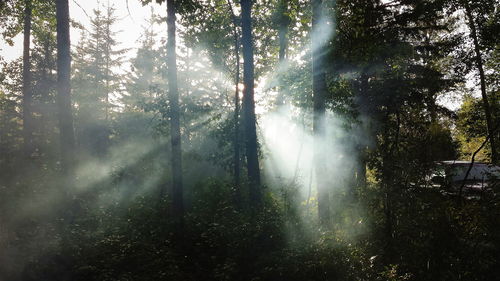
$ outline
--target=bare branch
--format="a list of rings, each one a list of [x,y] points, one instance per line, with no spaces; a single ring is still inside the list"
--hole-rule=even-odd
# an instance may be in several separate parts
[[[476,155],[481,151],[489,140],[497,130],[500,126],[500,125],[499,125],[488,134],[486,138],[480,146],[473,154],[471,159],[471,163],[470,163],[467,171],[460,187],[459,192],[458,200],[461,201],[463,191],[463,187],[464,188],[469,175],[473,167]]]
[[[90,17],[84,8],[82,7],[81,6],[76,0],[73,0],[73,4],[74,2],[84,13],[89,19]]]

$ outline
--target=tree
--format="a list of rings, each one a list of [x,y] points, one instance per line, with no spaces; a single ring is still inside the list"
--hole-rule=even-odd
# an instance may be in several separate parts
[[[34,130],[33,125],[32,102],[32,79],[30,57],[31,30],[32,14],[32,4],[31,0],[25,0],[24,3],[25,7],[24,12],[24,32],[23,55],[23,128],[24,150],[25,155],[29,158],[32,154],[34,149],[33,144],[33,132]]]
[[[464,98],[463,102],[457,114],[457,119],[456,138],[460,144],[461,157],[466,160],[469,160],[472,155],[486,138],[483,132],[487,132],[487,127],[484,109],[482,100],[479,98],[475,98],[468,93]],[[480,150],[476,157],[476,161],[486,161],[491,160],[491,155],[488,155],[487,150]]]
[[[288,38],[289,34],[289,26],[291,22],[289,7],[290,0],[278,0],[275,16],[276,25],[278,30],[279,49],[278,54],[278,68],[283,68],[287,55],[287,51],[289,42]],[[280,86],[278,90],[278,96],[276,102],[278,106],[282,105],[284,102],[284,94],[283,87]]]
[[[123,101],[127,111],[141,111],[144,109],[144,105],[153,102],[156,93],[155,92],[160,86],[163,87],[162,74],[160,70],[161,61],[164,57],[160,51],[155,46],[157,42],[156,38],[157,34],[154,30],[155,24],[159,19],[152,11],[151,17],[148,19],[147,24],[144,28],[141,40],[141,45],[138,49],[135,57],[131,61],[131,70],[128,76],[125,84],[126,92],[122,100]]]
[[[289,0],[280,0],[278,4],[277,13],[279,18],[278,22],[279,54],[279,63],[283,63],[286,58],[287,54],[288,40],[288,31],[290,22],[289,9]]]
[[[110,143],[111,127],[111,120],[113,116],[113,105],[110,99],[110,95],[120,96],[122,78],[114,70],[122,65],[122,56],[125,50],[119,49],[114,30],[117,20],[114,14],[115,10],[114,6],[106,6],[103,14],[100,7],[93,10],[93,16],[91,20],[91,29],[89,33],[84,33],[76,49],[73,71],[73,84],[75,100],[78,105],[76,127],[80,144],[86,151],[99,156],[105,156]]]
[[[243,68],[244,71],[243,76],[244,87],[243,94],[243,117],[245,137],[247,168],[247,172],[250,183],[250,199],[252,203],[256,205],[260,204],[261,199],[260,172],[258,154],[258,148],[256,128],[255,103],[254,98],[254,63],[253,50],[252,27],[252,22],[251,13],[253,0],[241,0],[242,41],[244,63]]]
[[[325,42],[322,34],[318,34],[321,23],[321,19],[323,8],[323,0],[312,0],[312,36],[311,34],[313,89],[313,132],[315,139],[318,144],[314,146],[314,165],[318,195],[318,212],[320,224],[324,226],[328,224],[330,219],[330,195],[328,183],[326,179],[328,175],[326,168],[326,156],[320,144],[325,138],[325,117],[326,102],[327,90],[325,72],[323,63],[324,57],[324,50]]]
[[[234,151],[233,160],[233,173],[235,188],[236,195],[238,202],[240,199],[240,161],[241,163],[240,154],[240,99],[239,94],[240,72],[240,35],[238,29],[239,25],[231,2],[233,0],[228,0],[228,4],[232,19],[234,43],[235,66],[235,70],[236,70],[234,75],[235,79],[234,110],[234,115],[233,119],[234,125],[234,132],[233,147]]]
[[[68,0],[57,0],[56,5],[57,33],[57,96],[59,121],[61,156],[61,167],[64,175],[71,177],[75,163],[75,141],[73,125],[70,78],[71,72],[70,36],[69,23],[69,11]]]
[[[5,23],[10,25],[4,35],[7,42],[22,31],[24,36],[22,64],[18,66],[21,71],[18,77],[11,67],[13,62],[4,64],[3,71],[6,79],[2,81],[3,86],[8,88],[7,95],[19,102],[23,135],[22,148],[24,157],[31,157],[36,156],[37,161],[45,158],[47,164],[56,162],[55,157],[49,158],[45,157],[52,148],[54,143],[48,136],[54,134],[54,125],[49,120],[51,115],[57,111],[53,108],[48,108],[53,103],[55,95],[49,91],[56,86],[51,72],[55,73],[55,51],[56,36],[55,11],[55,2],[37,1],[26,1],[13,1],[9,3],[9,15],[5,17]]]
[[[500,160],[499,157],[496,144],[496,137],[493,133],[494,125],[494,121],[492,111],[490,104],[489,99],[487,92],[486,78],[483,63],[483,59],[481,51],[481,47],[479,41],[477,29],[470,3],[468,0],[463,0],[462,4],[464,8],[467,19],[468,27],[470,29],[470,33],[469,33],[473,43],[475,56],[474,57],[477,69],[479,76],[481,93],[483,106],[487,127],[487,134],[490,135],[489,141],[491,146],[491,157],[492,163],[499,163]]]
[[[6,184],[14,171],[15,171],[13,163],[18,155],[18,141],[22,136],[22,132],[19,123],[21,117],[16,110],[18,104],[7,96],[4,91],[0,89],[0,156],[1,154],[0,165],[1,184]]]
[[[229,121],[233,126],[231,139],[229,140],[231,144],[232,160],[229,164],[235,186],[235,199],[239,202],[240,192],[239,187],[241,179],[241,145],[242,137],[241,126],[240,86],[240,76],[241,24],[241,17],[234,12],[232,0],[219,1],[209,1],[199,4],[201,8],[197,9],[187,17],[183,17],[181,24],[188,27],[185,33],[184,39],[188,45],[187,47],[195,50],[199,53],[200,49],[207,52],[211,63],[211,67],[231,77],[234,77],[234,97],[232,101],[231,107],[233,107],[231,122],[229,118],[223,122]],[[224,141],[219,144],[223,146]],[[200,46],[200,42],[204,43]]]
[[[112,30],[118,19],[114,14],[115,8],[108,5],[106,8],[106,13],[104,17],[104,28],[103,32],[104,38],[104,49],[103,47],[104,55],[104,71],[105,93],[106,108],[105,109],[105,120],[109,122],[110,106],[110,100],[109,98],[111,94],[119,90],[120,85],[120,81],[112,70],[113,67],[117,67],[121,66],[122,54],[126,51],[121,49],[115,49],[118,43],[114,38],[117,32]]]
[[[167,53],[167,73],[169,92],[170,120],[171,155],[172,171],[172,196],[174,217],[179,220],[182,225],[184,213],[183,192],[182,167],[182,158],[181,141],[180,122],[179,95],[177,81],[176,42],[176,10],[174,0],[166,0],[167,4],[167,22],[168,30]]]
[[[36,124],[35,129],[35,139],[38,157],[43,158],[44,162],[52,167],[56,164],[59,152],[57,146],[57,119],[56,92],[57,84],[56,47],[56,36],[55,2],[37,2],[34,16],[33,27],[33,44],[31,58],[32,63],[33,99],[33,110]]]

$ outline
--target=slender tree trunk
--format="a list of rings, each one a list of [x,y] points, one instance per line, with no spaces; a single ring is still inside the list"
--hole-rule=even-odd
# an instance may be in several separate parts
[[[256,127],[255,105],[254,96],[254,63],[251,14],[252,0],[241,0],[242,32],[242,41],[244,65],[243,67],[244,71],[243,76],[244,83],[243,100],[243,116],[245,132],[246,144],[247,171],[250,184],[250,199],[254,205],[258,205],[261,201],[260,172],[258,154]]]
[[[359,190],[360,191],[366,188],[366,147],[364,146],[358,146],[358,159],[356,175],[356,184]]]
[[[476,65],[479,73],[480,81],[481,93],[483,104],[483,108],[485,112],[487,127],[488,135],[492,134],[493,126],[493,118],[491,112],[491,108],[489,103],[489,99],[486,90],[486,79],[483,66],[483,62],[479,44],[477,32],[474,20],[471,9],[469,5],[468,1],[463,1],[464,6],[467,18],[470,31],[470,36],[473,41],[475,56]],[[492,163],[497,164],[499,160],[497,148],[495,144],[495,137],[493,134],[490,139],[491,151]]]
[[[356,185],[358,189],[358,195],[366,186],[366,156],[367,158],[366,146],[358,144],[357,147],[357,160],[356,181]],[[369,114],[367,107],[369,91],[369,78],[366,72],[366,69],[363,69],[360,76],[359,86],[358,101],[358,107],[361,114]]]
[[[313,133],[316,141],[320,143],[325,137],[325,110],[326,84],[324,67],[322,63],[323,59],[323,48],[324,44],[321,40],[321,35],[316,32],[320,18],[322,7],[322,0],[312,0],[313,15],[312,20],[312,60],[313,82],[313,105],[314,109],[313,116]],[[327,159],[324,151],[321,145],[314,145],[314,163],[316,178],[318,197],[318,212],[320,224],[324,226],[329,225],[330,215],[330,195],[327,178],[328,174],[325,164]]]
[[[66,176],[71,177],[73,170],[75,158],[74,155],[75,151],[75,139],[73,125],[73,120],[71,99],[70,76],[71,69],[69,17],[69,11],[68,0],[56,0],[56,7],[57,29],[57,92],[58,112],[60,136],[61,159],[62,171]]]
[[[23,55],[23,85],[22,89],[23,93],[23,129],[24,151],[26,157],[31,157],[34,151],[33,132],[34,132],[33,123],[32,94],[32,79],[30,61],[30,48],[31,32],[32,10],[32,4],[31,0],[25,0],[24,21],[24,32]]]
[[[40,139],[41,141],[39,146],[37,147],[40,155],[47,159],[51,159],[50,163],[52,166],[57,158],[57,156],[53,154],[54,150],[49,147],[55,143],[52,122],[54,121],[53,115],[54,109],[52,105],[53,98],[52,97],[50,91],[53,85],[52,78],[52,70],[55,69],[54,60],[51,47],[52,42],[48,33],[49,31],[43,35],[43,39],[40,43],[43,48],[43,63],[41,64],[40,75],[40,85],[36,88],[40,96]]]
[[[233,168],[235,189],[235,196],[237,201],[239,202],[241,197],[240,190],[240,123],[240,101],[239,94],[240,72],[240,46],[237,20],[232,7],[231,0],[228,0],[228,4],[232,18],[233,22],[233,30],[235,54],[236,66],[235,79],[235,83],[234,106],[235,106],[233,119],[234,123],[234,128],[233,147],[234,151],[233,160]]]
[[[108,32],[105,45],[105,104],[105,120],[103,127],[100,127],[99,130],[102,131],[102,138],[99,142],[99,146],[98,150],[100,155],[105,156],[109,146],[110,130],[109,118],[110,112],[110,102],[109,98],[110,94],[110,55],[111,55],[109,42],[110,38],[109,34]],[[109,30],[109,25],[107,22],[107,33]]]
[[[279,41],[279,63],[283,63],[285,61],[287,52],[288,42],[288,18],[287,16],[283,14],[281,19],[281,23],[280,28],[278,33]],[[283,4],[284,5],[288,5],[287,4],[285,0]],[[288,9],[287,8],[286,6],[285,7],[284,9]]]
[[[278,7],[280,14],[280,21],[278,34],[279,42],[279,53],[278,62],[280,67],[282,67],[286,59],[288,44],[289,19],[288,12],[288,0],[280,0],[279,7]],[[283,87],[280,82],[280,84],[278,87],[278,94],[276,102],[276,105],[279,106],[283,105],[285,102]]]
[[[105,74],[105,116],[106,126],[108,121],[109,115],[109,58],[109,54],[106,54],[106,58],[105,67],[106,67]]]
[[[109,88],[110,80],[110,64],[111,48],[110,44],[111,36],[111,28],[110,23],[111,11],[109,6],[109,2],[108,2],[106,18],[105,19],[105,39],[104,46],[105,74],[104,72],[105,78],[105,116],[106,126],[107,128],[109,117],[109,96],[110,92]]]
[[[234,158],[233,162],[234,168],[234,181],[236,194],[236,198],[238,202],[241,200],[240,187],[240,133],[240,128],[239,124],[240,120],[240,111],[239,88],[240,65],[239,60],[239,44],[238,35],[239,34],[235,33],[235,49],[236,63],[235,86],[234,103],[235,107],[233,120],[234,118]]]
[[[386,243],[384,247],[384,259],[387,264],[392,263],[395,254],[394,245],[394,211],[395,213],[394,204],[395,204],[394,197],[396,184],[397,170],[395,163],[394,163],[398,156],[399,143],[401,131],[401,117],[399,112],[395,112],[396,122],[396,126],[394,134],[394,140],[390,141],[390,129],[387,124],[383,136],[387,136],[382,147],[382,184],[384,192],[384,203],[385,225],[385,235]],[[390,112],[387,112],[385,119],[383,123],[388,124],[390,116]],[[386,108],[390,108],[388,104]]]
[[[184,213],[183,190],[182,167],[181,140],[180,123],[179,95],[177,80],[176,51],[176,16],[174,0],[167,0],[167,21],[168,31],[167,52],[168,80],[169,92],[170,114],[171,153],[172,177],[172,186],[173,212],[174,216],[182,225]]]

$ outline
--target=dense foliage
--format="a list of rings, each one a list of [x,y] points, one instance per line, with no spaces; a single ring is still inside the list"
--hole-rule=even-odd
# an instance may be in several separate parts
[[[3,44],[13,44],[15,36],[27,36],[31,43],[22,58],[9,61],[0,58],[0,280],[500,280],[500,210],[499,183],[491,183],[492,190],[470,198],[437,187],[430,179],[439,160],[471,160],[499,165],[500,135],[499,47],[500,11],[497,1],[441,0],[336,0],[269,0],[139,1],[153,8],[135,49],[124,49],[116,39],[121,25],[114,6],[100,4],[90,14],[90,27],[71,19],[71,26],[83,35],[72,49],[71,92],[75,145],[70,168],[60,149],[66,144],[61,135],[61,103],[55,4],[68,0],[0,0],[0,26]],[[168,20],[154,13],[170,4]],[[176,145],[183,153],[175,162]],[[458,98],[460,105],[454,108],[451,98]],[[29,21],[31,34],[22,31]]]

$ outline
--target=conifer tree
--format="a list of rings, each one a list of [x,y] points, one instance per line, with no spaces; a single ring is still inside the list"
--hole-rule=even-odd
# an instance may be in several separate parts
[[[94,9],[91,21],[91,29],[88,33],[84,32],[75,54],[74,77],[75,99],[78,105],[77,129],[81,145],[90,153],[101,155],[105,153],[109,144],[109,137],[111,133],[110,118],[114,106],[111,98],[120,98],[122,79],[115,70],[122,65],[124,50],[118,48],[119,43],[115,39],[117,33],[114,29],[118,19],[114,14],[116,9],[112,6],[106,6],[104,14],[100,7]]]
[[[158,46],[156,46],[157,42],[156,36],[158,35],[155,29],[158,18],[151,10],[151,16],[147,21],[142,33],[140,41],[141,46],[137,50],[135,57],[131,59],[131,70],[127,76],[127,80],[125,84],[126,91],[122,100],[127,110],[134,111],[142,111],[146,104],[153,102],[161,88],[165,87],[162,75],[161,67],[162,63],[161,60],[164,56]]]

